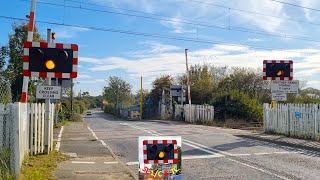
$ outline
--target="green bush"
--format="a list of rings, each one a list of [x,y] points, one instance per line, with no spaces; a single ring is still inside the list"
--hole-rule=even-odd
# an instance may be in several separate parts
[[[82,122],[83,120],[82,116],[79,114],[75,113],[70,117],[69,121],[76,122]]]
[[[74,103],[76,104],[73,104],[73,112],[79,114],[81,114],[81,108],[79,104],[78,103]]]
[[[61,110],[58,114],[58,119],[59,117],[60,121],[64,121],[65,119],[65,112],[61,112]]]
[[[118,115],[115,105],[113,103],[109,103],[111,104],[106,105],[104,111],[105,113],[114,115]]]
[[[214,104],[217,118],[223,118],[225,114],[227,114],[229,118],[241,119],[249,121],[253,120],[256,121],[262,121],[263,117],[263,109],[262,105],[258,102],[257,98],[250,98],[250,96],[243,92],[233,91],[229,94],[225,94],[220,96],[216,98],[216,102]]]

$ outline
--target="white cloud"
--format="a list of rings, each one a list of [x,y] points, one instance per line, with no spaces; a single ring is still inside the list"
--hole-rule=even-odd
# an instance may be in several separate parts
[[[320,89],[320,80],[316,80],[312,81],[308,81],[307,84],[308,87],[312,87],[315,88]]]
[[[209,48],[191,51],[189,49],[189,65],[203,63],[211,63],[218,66],[262,68],[262,61],[266,59],[268,60],[273,59],[290,59],[294,60],[295,76],[310,77],[320,76],[320,50],[314,49],[292,49],[292,51],[287,51],[275,50],[271,51],[263,50],[254,50],[244,46],[215,45]],[[109,57],[98,59],[99,58],[80,57],[80,60],[84,62],[91,63],[92,67],[88,69],[95,72],[98,71],[123,70],[128,74],[128,78],[135,78],[142,76],[147,77],[146,81],[150,81],[162,74],[168,74],[175,75],[185,73],[185,57],[183,52],[170,51],[166,52],[167,49],[179,49],[178,47],[161,44],[161,47],[172,47],[170,48],[158,48],[160,49],[164,49],[164,52],[160,51],[154,51],[160,53],[148,54],[148,48],[145,52],[146,56],[137,57],[135,52],[132,52],[132,56],[127,58],[119,57]],[[150,43],[155,46],[149,49],[156,49],[160,45],[157,43]],[[301,68],[311,68],[307,70]],[[87,83],[95,83],[91,81]],[[312,53],[310,55],[306,52]]]
[[[166,52],[170,52],[182,49],[178,47],[177,46],[164,44],[154,41],[147,41],[139,43],[140,44],[143,46],[141,49],[146,49],[148,50],[143,50],[127,53],[131,56],[134,55],[138,57],[143,57],[152,56],[152,54],[157,54]]]
[[[64,27],[62,28],[57,28],[53,31],[56,33],[57,39],[66,39],[73,38],[79,33],[89,31],[89,29],[74,27]]]
[[[81,79],[87,78],[91,78],[91,76],[87,74],[83,74],[79,73],[77,78],[83,78]]]
[[[169,19],[168,20],[170,21],[165,20],[161,20],[160,23],[161,24],[166,27],[171,28],[172,28],[174,33],[179,33],[177,34],[184,33],[196,33],[197,30],[195,28],[191,28],[186,26],[184,22],[183,24],[183,20],[178,17],[173,17]]]
[[[259,38],[250,38],[246,41],[253,42],[262,42],[263,40]]]
[[[79,80],[77,81],[81,84],[95,84],[100,82],[104,82],[107,80],[103,79],[92,79],[90,80]]]
[[[305,17],[307,20],[312,22],[313,21],[318,20],[319,17],[318,12],[313,11],[309,9],[303,8],[304,13]],[[319,7],[320,3],[319,0],[299,0],[301,6],[308,7]]]
[[[245,13],[237,11],[232,11],[233,17],[232,15],[233,23],[235,19],[236,20],[240,22],[241,24],[252,25],[269,32],[278,32],[279,29],[285,24],[285,20],[284,19],[276,18],[268,16],[256,15],[258,14]],[[239,9],[244,9],[249,11],[254,10],[254,12],[260,12],[263,14],[269,14],[273,16],[286,17],[287,17],[287,15],[284,10],[283,4],[274,2],[267,0],[248,0],[243,3],[243,1],[236,1],[236,7]]]
[[[150,13],[155,11],[155,10],[157,6],[155,5],[156,3],[156,1],[144,0],[109,0],[110,1],[102,0],[93,0],[93,1],[102,5],[110,6],[121,7],[126,7],[128,6],[133,9],[139,10],[143,10]]]

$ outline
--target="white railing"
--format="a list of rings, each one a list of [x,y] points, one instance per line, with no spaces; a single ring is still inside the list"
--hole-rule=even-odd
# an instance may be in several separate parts
[[[181,115],[182,114],[181,112],[183,111],[184,120],[187,122],[191,123],[200,122],[204,122],[213,121],[214,119],[214,108],[213,106],[203,105],[189,105],[187,104],[182,107],[180,106],[182,105],[176,105],[175,108],[175,117],[178,118],[176,117],[183,118]]]
[[[285,134],[290,135],[301,136],[320,137],[320,104],[277,104],[275,109],[271,109],[270,104],[264,104],[264,129],[266,132],[270,131],[274,131]]]

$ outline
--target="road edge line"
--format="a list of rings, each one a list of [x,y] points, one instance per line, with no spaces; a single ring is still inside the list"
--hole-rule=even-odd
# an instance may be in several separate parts
[[[90,125],[87,125],[88,130],[89,130],[96,139],[100,141],[102,145],[108,149],[114,159],[120,163],[125,169],[126,170],[130,173],[133,178],[137,180],[139,179],[136,173],[132,172],[134,171],[132,170],[124,163],[117,157],[107,143],[102,140],[99,140],[99,139],[95,134],[93,130],[88,126]]]
[[[59,133],[56,145],[55,146],[55,150],[58,151],[59,151],[61,143],[61,139],[64,128],[64,126],[62,126]]]

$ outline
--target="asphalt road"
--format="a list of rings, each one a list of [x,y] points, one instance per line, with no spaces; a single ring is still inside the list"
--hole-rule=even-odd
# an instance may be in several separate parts
[[[247,131],[227,129],[197,125],[192,125],[180,122],[162,121],[134,121],[118,120],[99,111],[93,111],[93,115],[85,117],[85,121],[96,135],[100,139],[104,140],[111,148],[114,153],[135,172],[138,174],[138,136],[182,136],[182,179],[242,179],[246,180],[267,179],[320,179],[320,152],[311,151],[278,145],[271,143],[238,137],[238,135],[249,134],[252,132]]]

